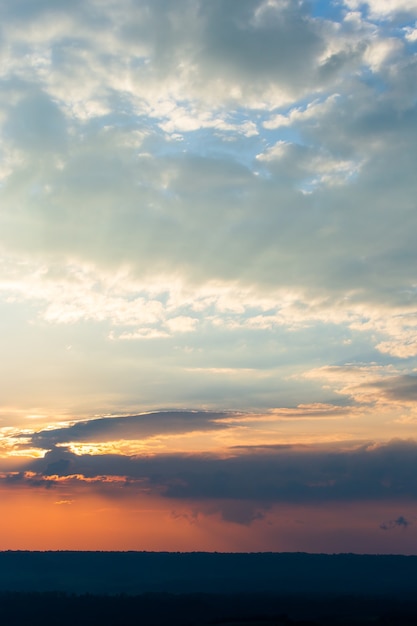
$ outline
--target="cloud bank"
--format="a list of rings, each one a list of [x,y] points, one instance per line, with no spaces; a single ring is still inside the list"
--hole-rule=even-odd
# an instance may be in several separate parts
[[[164,498],[189,502],[206,502],[218,507],[233,510],[236,502],[243,506],[245,522],[248,510],[258,512],[279,504],[323,505],[327,503],[413,502],[417,497],[415,478],[417,458],[416,442],[396,440],[383,444],[352,444],[344,449],[336,446],[270,446],[231,450],[227,455],[201,454],[165,454],[134,456],[130,457],[118,454],[73,454],[67,448],[57,447],[46,453],[44,458],[30,462],[22,472],[3,474],[3,481],[52,488],[62,482],[79,488],[84,483],[93,484],[98,491],[108,492],[112,497],[123,498],[131,497],[131,490],[141,493],[157,494]],[[408,525],[400,521],[397,525]]]

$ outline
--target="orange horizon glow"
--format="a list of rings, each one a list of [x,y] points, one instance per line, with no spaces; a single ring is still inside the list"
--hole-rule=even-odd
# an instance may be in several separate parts
[[[271,506],[263,513],[244,524],[232,519],[236,512],[241,513],[242,507],[250,507],[250,503],[236,503],[224,501],[175,501],[148,495],[128,495],[112,497],[99,496],[85,486],[81,489],[73,490],[27,488],[16,490],[3,487],[0,492],[1,541],[0,550],[20,550],[155,551],[182,552],[204,551],[233,552],[294,551],[317,552],[401,553],[416,554],[416,527],[389,531],[378,530],[378,524],[384,517],[396,515],[399,504],[367,502],[358,504],[290,505]],[[415,519],[415,509],[412,502],[401,502],[401,510],[411,519]]]

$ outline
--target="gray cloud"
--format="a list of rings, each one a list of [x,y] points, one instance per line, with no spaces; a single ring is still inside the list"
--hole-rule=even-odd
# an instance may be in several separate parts
[[[66,139],[67,123],[63,114],[59,107],[49,96],[44,93],[30,90],[28,96],[23,98],[10,111],[9,117],[4,129],[5,135],[17,147],[30,153],[35,153],[37,159],[52,152],[63,152],[66,146]]]
[[[325,450],[317,447],[269,449],[242,452],[228,458],[220,458],[213,455],[163,455],[133,458],[116,455],[75,455],[61,448],[57,448],[46,454],[44,459],[34,460],[27,468],[48,483],[48,477],[82,475],[89,479],[96,479],[100,489],[101,477],[108,475],[124,477],[127,485],[156,492],[166,498],[217,504],[222,501],[234,501],[242,503],[224,510],[224,514],[239,517],[247,522],[260,511],[277,503],[311,504],[331,502],[354,502],[412,500],[417,498],[415,475],[417,468],[417,446],[415,442],[397,440],[380,446],[364,445],[347,451],[332,449]],[[114,497],[123,497],[123,493],[116,489]]]
[[[288,2],[277,5],[267,4],[250,0],[239,3],[217,1],[201,4],[201,11],[204,21],[202,47],[199,53],[200,66],[209,78],[219,77],[228,78],[236,85],[247,85],[252,82],[255,89],[273,83],[290,86],[300,91],[313,79],[315,61],[324,48],[324,40],[316,23],[309,19],[308,5],[304,2],[298,3]]]
[[[379,388],[389,400],[412,402],[417,399],[417,376],[413,375],[404,375],[402,376],[395,376],[388,378],[390,379],[375,382],[375,386]]]
[[[60,443],[79,441],[84,442],[101,442],[124,439],[130,439],[139,440],[158,435],[174,434],[223,429],[227,428],[227,424],[221,422],[232,413],[227,413],[166,411],[127,416],[99,418],[78,422],[71,426],[37,432],[30,436],[30,444],[42,448],[50,448]]]
[[[392,530],[396,528],[399,528],[406,529],[410,526],[411,522],[407,520],[404,516],[399,516],[397,519],[388,521],[389,522],[384,522],[379,526],[383,530]]]

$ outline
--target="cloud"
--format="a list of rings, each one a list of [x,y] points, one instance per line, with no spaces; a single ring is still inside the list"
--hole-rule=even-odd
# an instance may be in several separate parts
[[[11,109],[9,117],[4,129],[6,137],[10,138],[18,149],[23,150],[28,154],[32,153],[38,155],[47,155],[51,152],[60,153],[65,150],[66,142],[66,122],[63,114],[59,107],[43,92],[36,93],[32,92],[21,100]]]
[[[386,522],[381,523],[380,528],[383,530],[392,530],[396,528],[401,528],[406,529],[410,526],[411,522],[407,520],[404,516],[399,516],[397,519]]]
[[[206,510],[222,511],[223,518],[248,523],[255,520],[270,507],[281,503],[311,505],[330,503],[349,503],[413,501],[417,498],[415,479],[417,446],[415,442],[397,440],[384,444],[352,445],[348,448],[315,446],[235,449],[226,457],[213,454],[167,454],[131,457],[119,455],[76,455],[60,447],[46,453],[45,458],[32,461],[27,467],[29,483],[35,486],[52,486],[61,482],[81,486],[84,481],[112,497],[121,498],[128,497],[132,490],[158,494],[170,501],[180,500],[200,504]],[[25,475],[20,473],[18,484],[25,480]],[[120,491],[121,484],[130,489]],[[12,483],[17,479],[12,475]]]
[[[239,524],[245,526],[249,526],[255,522],[264,520],[267,512],[270,507],[267,503],[258,504],[251,501],[237,500],[220,500],[210,505],[206,506],[199,504],[201,511],[204,515],[215,515],[219,514],[222,520],[229,523]]]
[[[417,375],[402,375],[404,376],[393,377],[383,381],[379,381],[374,384],[381,390],[388,399],[392,399],[398,401],[413,403],[417,398]]]
[[[369,0],[365,1],[361,0],[345,0],[346,5],[353,9],[358,9],[364,6],[368,7],[372,18],[388,18],[396,13],[408,15],[417,15],[417,9],[414,0]]]
[[[216,413],[197,411],[192,412],[166,411],[167,412],[148,413],[136,415],[100,418],[77,422],[71,426],[41,431],[30,435],[22,435],[26,439],[30,438],[30,444],[40,448],[47,449],[59,444],[74,442],[102,442],[120,440],[141,440],[157,435],[164,435],[205,431],[223,429],[227,428],[226,419],[232,415],[227,413]]]
[[[354,76],[363,61],[368,68],[383,52],[400,46],[401,38],[376,34],[364,52],[356,51],[358,35],[347,31],[346,26],[312,18],[307,3],[277,2],[202,3],[184,0],[174,8],[164,2],[128,4],[120,13],[109,3],[102,6],[103,33],[97,29],[89,10],[76,3],[66,17],[80,36],[68,42],[64,10],[46,3],[41,11],[30,13],[33,26],[27,45],[30,52],[40,54],[35,36],[51,11],[63,28],[47,35],[41,50],[50,67],[34,84],[25,78],[16,88],[6,87],[17,101],[5,108],[4,134],[11,149],[22,151],[21,162],[3,188],[4,200],[11,212],[19,205],[19,217],[4,222],[4,242],[41,256],[65,257],[114,269],[128,263],[135,275],[180,273],[186,282],[220,279],[262,284],[267,288],[289,285],[311,291],[322,285],[332,293],[341,285],[367,294],[367,298],[386,296],[390,274],[384,271],[385,288],[378,284],[373,267],[385,262],[409,285],[409,263],[395,255],[411,225],[386,230],[392,238],[397,229],[398,237],[380,250],[381,237],[372,231],[391,217],[391,201],[380,194],[375,179],[383,180],[394,164],[411,162],[415,142],[392,143],[392,137],[411,127],[416,107],[404,99],[405,84],[396,88],[398,103],[391,98],[396,80],[411,70],[412,59],[399,49],[392,75],[383,76],[392,88],[373,97]],[[326,50],[339,37],[355,62],[339,70],[354,72],[344,89],[336,75],[321,98],[329,106],[317,105],[317,93],[324,89],[316,74],[322,56],[327,62],[341,51],[326,56]],[[272,114],[288,121],[295,134],[290,140],[273,142],[273,134],[253,139],[262,129],[253,113],[262,107],[285,110]],[[290,112],[274,104],[252,102],[266,97],[266,92],[304,92],[308,87],[307,105],[298,104],[293,94]],[[255,131],[252,137],[223,136],[221,130],[239,128],[249,119]],[[188,120],[181,142],[175,141],[160,129],[168,124],[177,132],[180,118]],[[44,169],[27,167],[34,160],[33,152],[48,159]],[[28,11],[13,14],[17,24],[27,27]],[[379,205],[385,219],[374,221],[372,206]],[[320,190],[318,202],[297,192]],[[74,93],[72,86],[78,74],[77,89],[90,89],[96,94]],[[372,195],[373,200],[365,213],[360,198]],[[233,90],[239,93],[234,110],[228,115]],[[6,36],[18,45],[20,31],[15,29]],[[407,210],[397,196],[395,217]],[[86,120],[77,110],[82,105],[91,109]],[[32,229],[30,241],[25,237],[24,226],[30,221]],[[395,150],[412,152],[399,161]],[[277,146],[285,146],[283,158],[277,158]],[[163,95],[149,88],[156,80]],[[257,176],[260,163],[269,176]],[[10,59],[9,74],[19,73]],[[58,81],[71,78],[64,91]],[[174,66],[178,86],[171,84]],[[208,146],[201,155],[199,146]],[[207,102],[208,92],[215,101]]]
[[[161,498],[173,510],[186,506],[196,521],[200,513],[204,516],[219,516],[225,522],[249,526],[265,519],[271,511],[281,507],[354,506],[391,507],[413,503],[417,497],[415,481],[417,444],[414,440],[394,440],[384,443],[352,443],[296,445],[248,445],[223,448],[222,452],[182,453],[159,452],[130,455],[118,453],[90,454],[83,452],[74,453],[63,442],[68,439],[115,436],[102,427],[104,420],[97,420],[88,430],[84,424],[69,426],[67,436],[58,431],[52,432],[48,442],[46,430],[39,445],[50,446],[44,457],[24,462],[19,471],[2,471],[0,481],[5,489],[22,492],[27,488],[56,490],[55,502],[75,501],[85,493],[94,494],[113,501],[126,501],[147,496]],[[403,516],[380,524],[382,529],[407,528],[411,522]],[[121,428],[117,422],[129,418],[109,418],[110,429]],[[133,416],[132,427],[139,416]]]
[[[347,10],[317,11],[317,3],[282,0],[179,0],[174,4],[166,0],[63,2],[21,0],[0,6],[0,282],[1,312],[11,331],[5,339],[9,360],[1,370],[8,405],[27,403],[29,412],[55,413],[62,404],[65,416],[92,415],[97,396],[102,398],[99,413],[130,412],[167,406],[271,408],[340,400],[340,388],[328,394],[315,379],[301,379],[301,371],[351,362],[395,364],[395,376],[409,375],[417,353],[415,264],[417,107],[415,94],[414,7],[410,0],[344,3]],[[22,387],[27,389],[27,398],[15,402]],[[36,376],[28,369],[36,353]],[[60,344],[74,346],[69,356]],[[384,402],[396,400],[387,391]]]
[[[378,406],[391,405],[392,409],[410,410],[414,414],[417,389],[417,378],[414,372],[401,374],[399,370],[392,366],[372,364],[351,363],[343,366],[334,366],[315,369],[303,374],[307,378],[317,378],[322,380],[334,389],[336,393],[349,397],[357,404]]]

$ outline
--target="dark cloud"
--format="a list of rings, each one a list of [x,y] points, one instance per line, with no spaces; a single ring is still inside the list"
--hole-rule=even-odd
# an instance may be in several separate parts
[[[222,501],[218,501],[212,506],[206,508],[204,512],[207,514],[214,514],[219,513],[221,517],[225,521],[240,524],[248,526],[256,521],[263,520],[270,505],[263,503],[260,505],[251,501],[224,500]]]
[[[312,79],[311,73],[318,55],[323,51],[324,43],[316,24],[309,19],[308,4],[303,2],[290,2],[267,6],[261,2],[253,0],[247,0],[237,3],[233,1],[215,0],[209,3],[200,2],[200,12],[204,17],[199,61],[205,75],[212,79],[222,76],[244,84],[250,80],[258,84],[278,82],[300,88]]]
[[[131,457],[119,455],[75,455],[62,448],[57,448],[46,454],[44,458],[33,461],[26,469],[44,478],[77,475],[100,482],[100,477],[110,476],[123,478],[132,486],[140,486],[168,498],[192,501],[250,503],[245,505],[227,505],[223,515],[249,520],[256,519],[260,506],[264,508],[277,503],[313,503],[398,500],[417,498],[417,488],[415,478],[417,471],[417,442],[397,440],[383,445],[363,445],[350,450],[324,449],[315,447],[263,449],[255,448],[227,458],[210,455],[164,455],[144,457]],[[114,497],[123,497],[121,490]]]
[[[227,424],[221,422],[231,414],[196,411],[183,412],[178,411],[168,411],[164,412],[147,413],[122,417],[110,417],[94,419],[76,423],[72,426],[37,432],[30,437],[31,444],[41,448],[50,448],[59,443],[76,441],[89,442],[128,439],[140,440],[157,435],[176,434],[199,431],[217,430],[227,428]]]
[[[274,5],[265,3],[260,0],[214,0],[208,3],[201,0],[179,0],[173,5],[165,0],[141,2],[120,26],[119,36],[131,47],[146,50],[154,70],[162,78],[174,70],[178,74],[178,68],[187,68],[195,88],[212,95],[221,89],[223,97],[237,98],[233,94],[233,88],[237,88],[246,95],[253,96],[272,86],[280,86],[300,93],[315,80],[322,78],[315,70],[319,56],[326,47],[325,31],[319,22],[311,19],[310,6],[307,2],[284,2]]]
[[[396,376],[376,382],[375,386],[379,388],[389,400],[412,402],[417,400],[417,376],[413,375],[403,375],[401,376]]]
[[[379,526],[383,530],[391,530],[396,528],[400,528],[407,529],[411,524],[411,522],[407,520],[404,516],[399,516],[397,519],[388,521],[389,522],[384,522]]]

